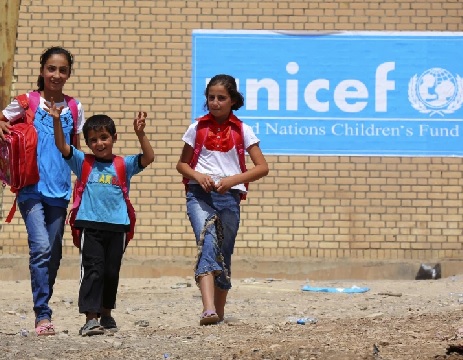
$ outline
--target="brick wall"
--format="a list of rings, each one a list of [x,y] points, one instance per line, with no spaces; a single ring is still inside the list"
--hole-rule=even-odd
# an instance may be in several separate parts
[[[191,34],[192,29],[327,30],[463,31],[463,9],[460,0],[435,1],[421,0],[390,0],[381,2],[365,0],[321,1],[121,1],[22,0],[21,4],[14,75],[13,95],[34,89],[39,71],[39,55],[48,46],[61,45],[71,50],[75,57],[75,70],[64,89],[83,103],[87,117],[95,113],[106,113],[115,119],[119,136],[115,151],[121,154],[138,153],[138,141],[132,132],[131,119],[140,108],[149,113],[147,132],[153,143],[157,157],[154,164],[133,179],[131,197],[138,214],[137,234],[128,250],[129,255],[194,255],[196,251],[191,229],[185,213],[184,192],[175,168],[182,146],[181,136],[190,122]],[[463,160],[458,158],[342,157],[266,156],[272,170],[269,176],[251,185],[248,200],[242,205],[242,222],[234,254],[262,256],[307,256],[337,258],[396,259],[428,259],[461,257],[463,213],[461,205]],[[0,253],[28,253],[27,236],[18,212],[12,223],[3,225],[0,234]],[[3,219],[14,199],[6,188],[3,192]],[[67,230],[64,253],[77,254]]]

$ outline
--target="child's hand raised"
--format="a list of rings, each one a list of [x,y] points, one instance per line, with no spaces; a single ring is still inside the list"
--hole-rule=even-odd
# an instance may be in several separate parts
[[[47,111],[55,120],[59,120],[61,113],[64,108],[64,106],[56,107],[56,105],[53,99],[54,98],[51,98],[51,102],[45,102],[45,111]]]
[[[133,123],[135,132],[138,136],[140,133],[140,135],[144,134],[144,129],[146,125],[146,121],[147,113],[145,112],[141,112],[141,110],[138,114],[138,117],[134,119]]]
[[[146,125],[146,121],[147,113],[139,111],[137,119],[136,117],[133,122],[135,134],[136,134],[140,143],[142,152],[140,159],[140,163],[143,168],[147,166],[154,161],[155,156],[154,155],[154,151],[151,145],[149,140],[144,131]]]

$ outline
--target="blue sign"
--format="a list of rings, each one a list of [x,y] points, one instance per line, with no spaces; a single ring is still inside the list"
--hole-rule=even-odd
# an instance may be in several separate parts
[[[204,114],[205,88],[210,78],[217,74],[229,74],[236,78],[246,104],[235,114],[252,127],[261,141],[260,145],[264,154],[307,155],[437,156],[463,156],[463,33],[439,32],[410,33],[384,32],[295,33],[291,32],[195,30],[192,36],[192,119]]]

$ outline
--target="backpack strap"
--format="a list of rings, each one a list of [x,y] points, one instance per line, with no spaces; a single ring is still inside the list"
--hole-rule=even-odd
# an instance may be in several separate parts
[[[81,251],[80,230],[73,227],[76,219],[77,213],[81,203],[82,197],[84,191],[95,160],[94,155],[90,154],[85,154],[83,164],[82,162],[81,177],[75,181],[73,193],[73,203],[70,211],[66,220],[66,224],[69,224],[71,227],[71,231],[74,245]]]
[[[74,98],[67,95],[64,95],[65,100],[70,110],[73,120],[73,130],[72,143],[75,147],[76,146],[78,137],[77,131],[78,113],[77,101]]]
[[[6,219],[5,220],[6,223],[10,223],[16,211],[17,207],[17,196],[18,194],[16,193],[13,204],[10,210]]]
[[[29,108],[29,100],[27,94],[21,94],[15,97],[15,98],[18,102],[21,107],[26,110]]]
[[[84,156],[84,160],[82,166],[80,182],[82,183],[84,189],[85,187],[87,182],[95,161],[95,156],[92,154],[85,154]]]
[[[236,150],[237,150],[238,154],[240,168],[243,173],[247,171],[245,159],[245,154],[244,143],[242,133],[243,135],[243,129],[242,122],[238,128],[236,126],[232,126],[232,136]]]
[[[24,122],[29,124],[33,123],[37,109],[40,103],[40,93],[37,91],[33,91],[28,94],[22,94],[18,95],[15,99],[17,100],[19,105],[25,110]]]
[[[39,106],[40,102],[40,92],[36,91],[33,91],[29,93],[29,108],[32,113],[33,111],[34,117],[36,111]]]
[[[246,165],[245,152],[243,136],[244,131],[243,130],[243,124],[241,121],[238,126],[232,122],[231,130],[233,141],[238,154],[239,163],[242,174],[247,171]],[[241,199],[244,200],[246,199],[246,194],[242,193],[241,195]],[[246,190],[248,190],[249,183],[244,183]]]
[[[193,169],[196,167],[199,157],[201,151],[207,138],[209,131],[210,122],[208,120],[204,119],[199,119],[196,131],[195,144],[194,149],[194,153],[189,165]]]
[[[126,247],[128,243],[133,237],[136,219],[135,211],[131,203],[129,198],[127,185],[126,174],[126,168],[124,158],[120,156],[113,156],[113,162],[118,180],[119,185],[122,191],[127,208],[127,210],[130,222],[130,229],[127,234],[126,241]]]
[[[196,167],[202,147],[203,147],[208,135],[209,129],[210,124],[209,119],[206,114],[206,116],[197,119],[198,123],[196,131],[195,144],[192,158],[190,161],[189,165],[193,170]],[[189,180],[188,178],[183,178],[183,182],[186,189],[188,184]]]
[[[77,214],[77,210],[79,207],[82,199],[82,195],[86,186],[87,182],[93,166],[95,159],[94,155],[90,154],[85,154],[84,160],[82,166],[80,179],[77,179],[75,183],[75,189],[73,195],[74,196],[73,203],[71,210],[68,215],[74,214],[74,218]],[[67,223],[73,224],[74,220],[68,218]]]

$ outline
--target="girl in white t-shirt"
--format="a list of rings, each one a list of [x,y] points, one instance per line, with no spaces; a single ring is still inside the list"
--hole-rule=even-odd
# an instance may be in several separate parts
[[[195,272],[195,278],[201,292],[203,309],[200,319],[200,325],[216,324],[224,319],[224,309],[228,292],[231,287],[231,259],[240,222],[240,202],[247,190],[245,184],[255,181],[267,175],[269,170],[267,163],[259,147],[259,141],[251,127],[243,123],[233,114],[232,110],[237,110],[244,105],[243,97],[237,88],[235,79],[231,76],[221,74],[213,77],[208,84],[205,91],[207,115],[190,125],[182,139],[185,143],[176,169],[184,177],[187,190],[186,198],[187,214],[191,223],[199,250]],[[236,149],[243,145],[255,167],[243,172],[244,162]],[[195,147],[197,143],[197,129],[207,127],[205,138],[201,140],[199,152],[195,156]],[[241,145],[235,139],[241,139]]]

